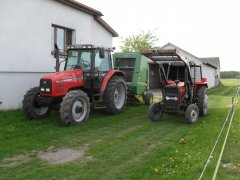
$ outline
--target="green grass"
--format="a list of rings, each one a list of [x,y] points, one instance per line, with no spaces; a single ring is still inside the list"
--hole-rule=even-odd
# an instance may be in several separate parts
[[[238,79],[221,79],[221,82],[226,86],[240,86],[240,80]]]
[[[226,86],[214,88],[209,90],[209,111],[207,116],[200,118],[196,124],[190,125],[185,124],[184,115],[170,115],[164,114],[163,120],[159,122],[149,122],[147,115],[147,106],[139,104],[132,104],[128,105],[125,112],[115,116],[109,116],[98,110],[92,111],[88,121],[78,126],[72,127],[64,127],[60,121],[58,112],[52,112],[50,117],[41,121],[27,121],[21,111],[12,111],[0,112],[0,165],[4,164],[5,158],[11,158],[20,155],[27,158],[19,161],[20,163],[12,167],[0,167],[0,179],[198,179],[216,139],[227,114],[228,108],[231,103],[231,97],[236,93],[236,87],[225,85]],[[50,165],[38,158],[39,152],[47,151],[48,149],[57,150],[63,148],[81,149],[87,147],[84,157],[91,156],[92,160],[81,158],[69,163],[54,165]],[[238,104],[236,115],[233,122],[230,134],[223,157],[223,161],[232,163],[237,166],[240,166],[240,157],[239,153],[240,145],[240,132],[239,111],[240,107]],[[232,169],[222,168],[222,163],[217,178],[220,179],[240,179],[240,167],[237,169]],[[218,144],[216,151],[213,155],[213,159],[206,170],[204,179],[211,179],[221,147]]]

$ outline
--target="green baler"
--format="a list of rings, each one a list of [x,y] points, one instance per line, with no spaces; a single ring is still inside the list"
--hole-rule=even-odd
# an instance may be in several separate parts
[[[148,79],[149,75],[149,64],[148,64],[151,60],[144,56],[138,53],[116,53],[113,55],[113,59],[114,69],[120,70],[124,73],[126,84],[128,88],[128,95],[129,99],[136,99],[137,96],[141,95],[146,104],[150,104],[152,100],[153,96],[151,92],[147,90],[149,90],[149,83]]]

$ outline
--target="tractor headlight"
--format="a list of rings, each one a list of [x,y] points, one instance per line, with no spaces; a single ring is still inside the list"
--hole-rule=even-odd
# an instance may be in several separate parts
[[[41,79],[40,82],[40,91],[44,93],[51,94],[52,88],[52,81],[49,79]]]
[[[177,101],[178,99],[178,97],[172,97],[166,96],[165,98],[168,102],[168,100],[172,100]]]

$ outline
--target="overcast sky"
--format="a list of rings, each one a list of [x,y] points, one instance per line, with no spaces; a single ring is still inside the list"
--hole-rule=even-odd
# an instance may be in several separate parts
[[[235,70],[240,71],[239,57],[238,52],[240,53],[239,47],[240,41],[240,0],[149,0],[145,1],[127,0],[116,1],[106,0],[78,0],[79,2],[101,11],[104,15],[102,18],[112,27],[117,31],[120,37],[118,38],[114,38],[114,46],[118,48],[122,38],[139,33],[142,31],[153,31],[154,33],[160,39],[156,46],[162,46],[168,42],[170,42],[198,57],[220,57],[221,66],[221,70]]]

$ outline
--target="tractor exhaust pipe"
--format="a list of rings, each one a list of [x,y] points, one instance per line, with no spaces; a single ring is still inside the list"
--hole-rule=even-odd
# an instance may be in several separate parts
[[[56,43],[54,47],[55,51],[54,57],[56,60],[56,67],[55,65],[56,72],[59,72],[60,65],[59,56],[59,49]]]

